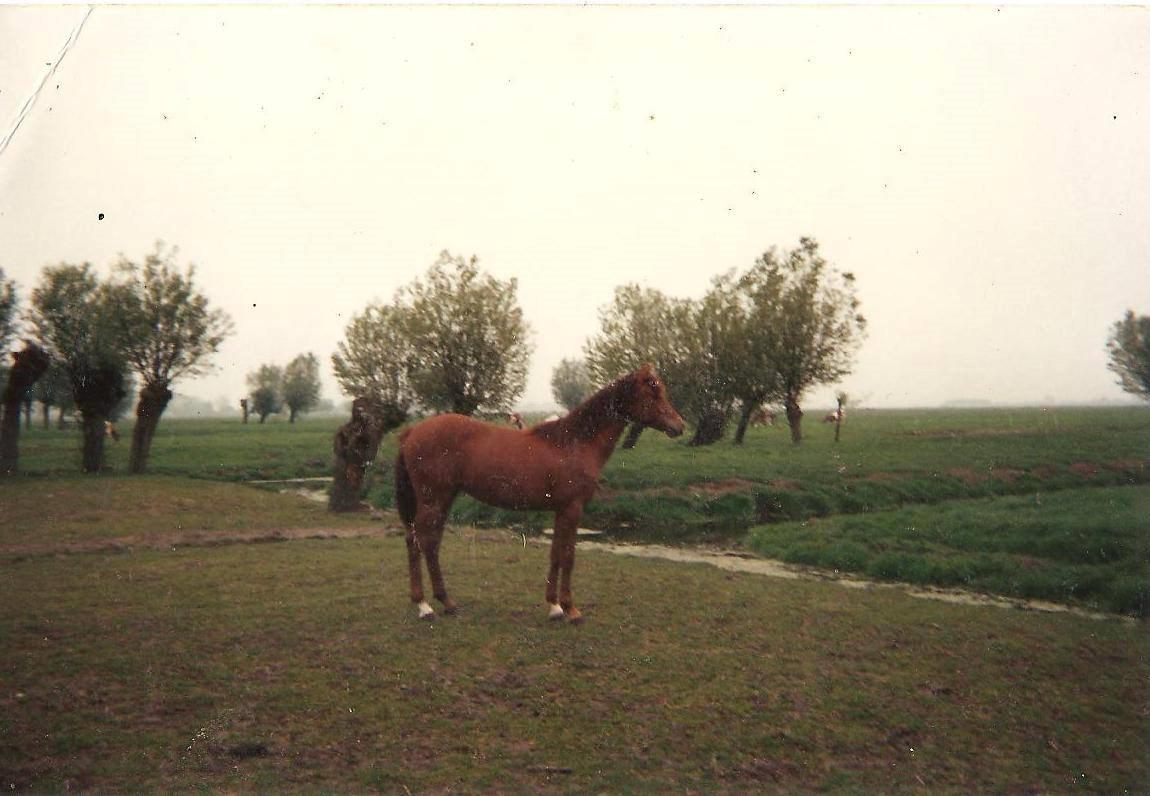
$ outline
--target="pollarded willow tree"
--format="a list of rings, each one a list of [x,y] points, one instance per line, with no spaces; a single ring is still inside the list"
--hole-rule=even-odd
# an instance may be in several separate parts
[[[80,265],[64,264],[44,268],[39,283],[32,293],[28,320],[33,332],[52,359],[62,364],[68,375],[75,404],[81,415],[83,432],[82,467],[85,472],[99,472],[104,466],[105,425],[125,395],[125,375],[128,365],[124,355],[121,327],[116,319],[120,309],[115,299],[115,292],[97,278],[89,263]]]
[[[443,251],[424,276],[398,291],[395,304],[411,347],[406,374],[421,403],[431,409],[470,415],[480,409],[505,411],[524,390],[530,354],[529,329],[517,300],[517,279],[503,281],[480,271],[477,256],[466,259]]]
[[[208,298],[197,289],[194,280],[195,266],[189,265],[183,272],[174,262],[179,250],[157,243],[155,250],[139,264],[122,257],[116,267],[118,278],[111,286],[119,332],[125,357],[142,382],[138,398],[129,464],[130,473],[144,472],[156,429],[173,393],[171,387],[177,379],[202,375],[210,370],[210,360],[233,329],[231,321],[223,311],[210,308]]]
[[[336,379],[344,393],[353,397],[352,416],[349,422],[339,428],[333,438],[333,483],[329,499],[329,509],[338,512],[359,510],[367,469],[376,458],[383,435],[406,422],[417,400],[407,375],[411,351],[400,308],[387,305],[369,305],[363,312],[354,316],[345,331],[345,339],[338,344],[332,363]]]
[[[594,390],[585,361],[581,359],[571,359],[563,358],[553,371],[551,381],[552,394],[557,403],[569,411],[573,410],[592,394]]]
[[[1108,369],[1118,376],[1118,383],[1123,390],[1145,400],[1150,400],[1150,316],[1136,316],[1132,310],[1128,310],[1123,318],[1114,324],[1107,342],[1107,349],[1109,357]]]
[[[321,389],[318,358],[311,352],[297,356],[285,366],[282,376],[281,393],[284,404],[288,407],[290,423],[294,423],[298,414],[308,412],[319,403]]]
[[[343,392],[352,397],[369,399],[381,418],[385,431],[399,426],[408,419],[417,399],[408,377],[408,365],[411,358],[411,344],[404,327],[402,310],[394,306],[374,304],[354,316],[345,331],[345,339],[338,344],[336,353],[332,357],[333,372]]]
[[[805,391],[816,385],[835,383],[852,371],[855,354],[865,334],[866,321],[860,310],[853,273],[836,271],[820,254],[817,241],[804,236],[796,248],[781,255],[773,248],[762,255],[744,279],[752,299],[752,325],[761,325],[760,355],[768,377],[766,382],[779,392],[790,427],[792,442],[801,443],[801,401]]]

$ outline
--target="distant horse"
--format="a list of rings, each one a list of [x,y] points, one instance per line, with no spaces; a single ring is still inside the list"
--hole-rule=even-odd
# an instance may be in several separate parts
[[[823,423],[839,423],[845,420],[845,410],[841,409],[836,409],[826,415],[823,419]]]
[[[113,421],[105,421],[105,436],[115,442],[119,442],[120,436]]]
[[[435,416],[401,433],[396,468],[396,505],[406,528],[411,597],[423,619],[434,619],[434,611],[424,598],[420,558],[425,560],[435,596],[449,615],[456,611],[456,603],[448,596],[439,562],[439,549],[448,512],[457,494],[463,492],[490,505],[517,510],[551,510],[556,516],[545,595],[552,619],[578,620],[582,617],[572,600],[571,583],[577,529],[585,505],[596,492],[599,476],[627,424],[635,421],[677,437],[683,433],[684,422],[667,398],[665,386],[649,364],[602,389],[564,417],[520,431],[452,414]]]
[[[749,422],[750,426],[754,427],[759,426],[773,426],[775,421],[775,414],[766,408],[756,410],[752,415]]]
[[[521,415],[516,412],[509,412],[507,415],[507,422],[512,426],[519,430],[524,429],[525,425]]]

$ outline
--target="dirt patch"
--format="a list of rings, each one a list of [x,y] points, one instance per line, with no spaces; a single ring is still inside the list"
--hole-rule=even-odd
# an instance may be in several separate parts
[[[693,492],[701,492],[711,496],[718,496],[735,493],[744,493],[752,491],[762,485],[757,482],[738,478],[730,478],[725,480],[701,482],[689,485],[688,489]]]
[[[1096,475],[1101,471],[1098,465],[1086,462],[1077,462],[1067,467],[1070,471],[1084,478],[1092,477]]]
[[[968,468],[954,468],[947,471],[947,475],[958,479],[968,486],[973,486],[986,482],[986,476]]]
[[[1007,468],[995,468],[991,470],[991,476],[1000,481],[1009,485],[1015,484],[1020,477],[1027,475],[1027,471]]]
[[[800,489],[801,485],[799,482],[788,479],[781,479],[773,479],[770,483],[771,488],[781,491],[792,491]]]

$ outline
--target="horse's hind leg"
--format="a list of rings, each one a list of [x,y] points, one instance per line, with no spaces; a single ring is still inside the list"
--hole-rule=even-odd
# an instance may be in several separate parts
[[[439,553],[447,512],[447,507],[432,506],[421,507],[416,516],[414,533],[409,535],[409,539],[413,541],[417,556],[421,553],[426,562],[434,596],[440,601],[446,614],[455,614],[457,606],[447,593],[439,559]],[[434,609],[424,600],[421,587],[417,596],[413,587],[412,599],[419,604],[420,617],[428,619],[434,618]],[[411,545],[409,541],[409,564],[411,559]],[[417,558],[414,572],[419,573]],[[413,581],[418,575],[413,575]]]

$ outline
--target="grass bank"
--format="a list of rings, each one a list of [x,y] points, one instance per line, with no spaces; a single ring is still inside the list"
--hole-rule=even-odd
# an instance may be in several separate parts
[[[877,579],[969,588],[1001,595],[1075,603],[1102,610],[1145,616],[1150,609],[1150,485],[1124,488],[1080,489],[1026,496],[948,502],[875,513],[757,526],[749,532],[749,546],[759,553],[788,562],[853,572]]]
[[[581,553],[575,591],[590,620],[581,627],[548,624],[542,599],[546,549],[514,542],[472,542],[453,533],[443,548],[448,584],[464,606],[459,618],[419,623],[407,601],[402,540],[312,541],[29,559],[0,567],[0,680],[0,785],[18,790],[431,791],[627,791],[1037,792],[1142,790],[1150,775],[1143,741],[1150,729],[1145,628],[1133,624],[931,603],[891,592],[859,592],[821,583],[781,581],[687,565]]]

